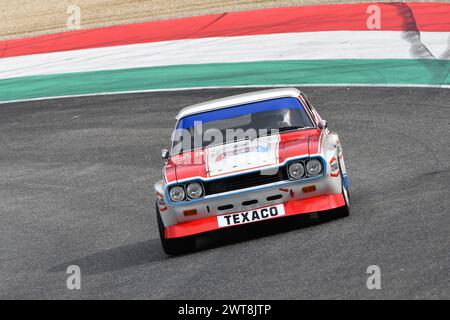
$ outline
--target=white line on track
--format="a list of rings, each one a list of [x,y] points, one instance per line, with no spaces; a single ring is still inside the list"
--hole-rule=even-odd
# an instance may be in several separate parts
[[[160,92],[192,91],[197,90],[229,89],[238,88],[268,88],[291,87],[382,87],[396,87],[400,88],[404,87],[417,88],[429,88],[450,89],[450,85],[438,85],[416,84],[279,84],[275,85],[248,85],[226,86],[218,86],[196,87],[177,88],[157,89],[152,89],[128,91],[106,92],[73,95],[53,96],[35,98],[0,101],[0,104],[46,100],[81,97],[102,96],[110,95],[133,94],[143,93]]]

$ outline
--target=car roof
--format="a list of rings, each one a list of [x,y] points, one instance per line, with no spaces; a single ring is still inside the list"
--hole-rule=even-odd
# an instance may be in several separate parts
[[[220,109],[249,103],[279,98],[288,97],[299,97],[301,93],[298,89],[294,88],[280,88],[278,89],[274,89],[258,91],[226,97],[197,104],[186,107],[181,110],[176,117],[177,120],[190,115],[195,114],[202,113],[202,112]]]

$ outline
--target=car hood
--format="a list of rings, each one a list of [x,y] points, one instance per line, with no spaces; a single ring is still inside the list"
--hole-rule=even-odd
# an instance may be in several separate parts
[[[183,180],[187,180],[199,178],[204,179],[211,179],[229,175],[237,174],[249,171],[265,169],[278,166],[290,158],[305,156],[320,153],[320,147],[321,131],[317,129],[308,129],[306,130],[298,130],[260,138],[252,140],[244,140],[229,144],[211,147],[192,151],[172,156],[167,163],[165,167],[165,179],[167,183]]]

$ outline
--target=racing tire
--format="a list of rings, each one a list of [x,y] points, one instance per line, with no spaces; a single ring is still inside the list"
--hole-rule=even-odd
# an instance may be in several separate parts
[[[157,220],[160,238],[162,247],[164,252],[169,255],[178,255],[188,253],[195,250],[196,240],[195,236],[184,237],[169,239],[165,238],[164,226],[158,206],[156,204],[156,210]]]
[[[342,194],[344,198],[345,204],[344,206],[339,207],[335,209],[329,210],[323,212],[319,212],[318,214],[319,220],[324,222],[329,221],[333,219],[342,218],[346,217],[350,215],[350,194],[348,189],[345,185],[343,176],[341,171],[340,171],[342,190]]]

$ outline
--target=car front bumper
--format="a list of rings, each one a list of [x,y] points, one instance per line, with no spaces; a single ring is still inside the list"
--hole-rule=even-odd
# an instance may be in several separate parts
[[[295,199],[282,203],[284,210],[284,215],[263,220],[273,219],[281,217],[310,213],[333,209],[344,206],[345,202],[343,196],[340,192],[339,194],[333,194],[321,195],[304,199]],[[182,222],[166,227],[165,228],[165,238],[176,238],[189,236],[224,228],[219,226],[218,217],[233,214],[231,213],[220,215],[214,215],[189,221]],[[250,212],[253,209],[249,209]],[[255,221],[248,223],[254,223]]]

